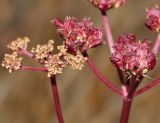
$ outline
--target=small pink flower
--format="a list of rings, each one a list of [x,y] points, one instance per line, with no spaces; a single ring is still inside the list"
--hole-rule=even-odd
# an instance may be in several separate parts
[[[84,19],[79,21],[79,20],[73,17],[66,17],[65,21],[63,22],[57,19],[54,19],[52,22],[59,28],[58,30],[61,34],[65,41],[64,42],[65,46],[67,49],[69,51],[74,54],[76,54],[78,48],[82,51],[80,52],[85,52],[90,48],[92,48],[102,44],[103,42],[102,36],[102,32],[101,29],[99,29],[93,26],[89,19],[85,18]]]
[[[133,34],[130,34],[126,35],[121,35],[117,40],[114,46],[115,52],[112,54],[111,59],[112,63],[116,65],[116,67],[132,75],[141,75],[146,73],[150,70],[151,70],[155,67],[156,59],[155,55],[151,50],[151,43],[150,41],[146,39],[140,42],[141,41],[137,42],[136,39],[136,38]]]
[[[117,8],[125,4],[126,2],[126,0],[89,0],[89,1],[101,10],[104,11],[108,10],[114,7],[115,8]]]
[[[160,8],[157,6],[153,7],[152,7],[148,9],[147,8],[147,13],[146,26],[154,32],[160,32]]]

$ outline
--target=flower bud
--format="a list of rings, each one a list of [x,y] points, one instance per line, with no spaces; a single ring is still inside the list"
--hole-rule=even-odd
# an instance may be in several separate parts
[[[108,10],[112,8],[117,8],[125,4],[126,2],[126,0],[89,0],[92,4],[101,10],[104,11]]]
[[[152,7],[148,9],[147,10],[146,25],[151,31],[156,32],[160,32],[160,8],[157,6],[153,7]]]

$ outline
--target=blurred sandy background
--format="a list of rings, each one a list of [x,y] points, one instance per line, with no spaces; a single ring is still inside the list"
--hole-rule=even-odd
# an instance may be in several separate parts
[[[87,17],[90,16],[95,25],[101,26],[100,14],[98,10],[93,7],[85,0],[0,0],[0,60],[2,60],[5,52],[8,52],[6,46],[10,41],[19,37],[28,36],[32,41],[29,46],[30,48],[38,43],[44,44],[50,39],[54,39],[57,44],[62,44],[61,39],[56,32],[56,28],[49,22],[53,18],[58,17],[62,19],[66,16],[75,16],[79,18]],[[99,81],[86,66],[82,71],[75,71],[68,68],[65,69],[62,75],[58,75],[58,85],[65,123],[118,123],[120,118],[121,105],[121,99],[102,84]],[[57,120],[51,92],[50,82],[45,73],[35,72],[22,72],[20,71],[9,74],[4,68],[0,67],[0,123],[58,123]],[[131,32],[137,35],[138,39],[148,38],[154,42],[157,36],[151,32],[144,26],[145,16],[145,8],[156,3],[160,4],[160,0],[128,0],[128,3],[123,7],[109,11],[109,18],[115,40],[120,34]],[[145,94],[136,98],[133,105],[130,117],[130,123],[160,123],[160,107],[159,103],[160,99],[160,87],[156,87],[156,88]],[[89,53],[102,72],[112,81],[119,86],[119,81],[115,69],[111,64],[109,60],[109,51],[108,46],[101,46],[96,49],[92,49]],[[159,75],[159,70],[160,66],[157,62],[157,66],[155,70],[148,74],[153,78]],[[25,63],[31,65],[37,65],[30,60],[26,60]],[[145,79],[142,85],[147,83],[151,80]]]

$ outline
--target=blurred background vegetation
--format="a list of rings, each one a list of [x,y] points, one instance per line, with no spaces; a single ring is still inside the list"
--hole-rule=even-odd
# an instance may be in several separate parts
[[[49,22],[54,18],[59,18],[63,19],[67,16],[75,16],[79,18],[90,17],[96,26],[102,26],[100,15],[99,11],[95,8],[86,0],[0,0],[0,60],[2,61],[4,53],[8,52],[6,45],[11,41],[19,37],[27,36],[31,39],[31,43],[29,44],[29,48],[38,44],[44,44],[50,39],[54,39],[57,45],[62,43],[62,41],[54,26]],[[82,71],[77,71],[66,68],[62,75],[57,76],[61,102],[64,118],[66,123],[118,123],[120,118],[121,104],[122,106],[121,98],[104,86],[93,74],[86,65]],[[50,82],[45,73],[37,72],[23,72],[19,71],[9,74],[4,68],[0,67],[0,123],[58,123],[55,112],[52,96]],[[113,33],[114,39],[116,39],[120,34],[131,32],[137,36],[137,39],[141,39],[148,38],[154,42],[157,35],[148,30],[144,25],[145,19],[145,8],[156,3],[160,5],[160,0],[128,0],[126,5],[117,9],[113,9],[108,12],[109,19]],[[130,119],[130,123],[159,123],[160,121],[159,115],[160,111],[159,100],[160,102],[160,87],[157,87],[147,93],[136,98],[133,104]],[[105,75],[110,80],[119,86],[119,82],[117,74],[114,67],[111,64],[109,59],[110,53],[107,45],[105,45],[89,51],[89,53],[99,68]],[[149,73],[150,77],[155,78],[159,75],[160,69],[159,59],[155,70]],[[32,65],[36,65],[35,62],[26,59],[24,64]],[[141,85],[142,86],[150,81],[149,79],[145,79]]]

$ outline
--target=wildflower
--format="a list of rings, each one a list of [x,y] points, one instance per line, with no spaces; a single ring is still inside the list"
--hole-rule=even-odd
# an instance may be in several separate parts
[[[74,69],[76,69],[81,70],[84,66],[84,64],[83,64],[87,59],[87,58],[83,56],[80,52],[77,52],[76,55],[74,55],[67,53],[64,57],[64,58],[66,61],[68,65],[69,65]]]
[[[71,54],[67,52],[67,50],[63,44],[62,46],[58,46],[59,53],[57,54],[61,57],[63,57],[64,61],[67,65],[69,65],[74,69],[76,69],[81,70],[84,66],[84,62],[88,59],[82,55],[79,51],[77,51],[76,55]]]
[[[102,44],[103,43],[102,36],[102,31],[99,29],[93,26],[89,19],[84,18],[83,20],[77,21],[79,20],[73,17],[66,17],[65,21],[63,22],[57,19],[54,19],[53,22],[59,29],[58,30],[61,34],[65,40],[64,44],[68,51],[72,53],[72,54],[76,54],[78,49],[79,48],[81,52],[85,52],[90,48],[92,48]]]
[[[28,37],[23,37],[25,38],[17,38],[17,40],[12,41],[7,47],[13,51],[13,52],[17,52],[23,49],[26,49],[28,44],[30,41]]]
[[[16,70],[19,70],[21,68],[21,64],[22,58],[18,58],[17,55],[16,51],[15,53],[14,51],[13,54],[5,54],[4,61],[3,59],[2,66],[9,70],[9,73],[11,73]]]
[[[57,48],[59,51],[58,55],[61,56],[63,56],[67,54],[67,50],[64,45],[60,45],[62,46],[57,46]]]
[[[50,76],[58,74],[62,73],[63,68],[66,66],[65,64],[60,58],[57,54],[50,56],[50,58],[49,59],[45,61],[45,67],[48,68],[48,77],[52,77]]]
[[[112,8],[117,8],[125,4],[126,2],[126,0],[89,0],[93,5],[97,7],[101,10],[104,11],[108,10]]]
[[[37,45],[37,47],[36,48],[32,48],[31,52],[35,55],[35,58],[39,60],[43,60],[47,58],[48,58],[49,54],[51,54],[51,52],[52,52],[54,48],[53,43],[54,45],[54,41],[53,40],[49,40],[48,43],[49,44],[41,45]]]
[[[154,32],[160,32],[160,8],[157,6],[153,7],[152,7],[148,9],[147,10],[146,25],[148,28]]]
[[[112,63],[116,65],[116,67],[128,73],[128,74],[135,75],[141,75],[145,74],[150,70],[151,70],[155,67],[156,59],[154,52],[151,51],[151,43],[150,41],[146,39],[142,41],[136,42],[136,38],[133,34],[130,34],[126,35],[121,35],[116,42],[114,46],[115,52],[112,54],[111,59]]]

